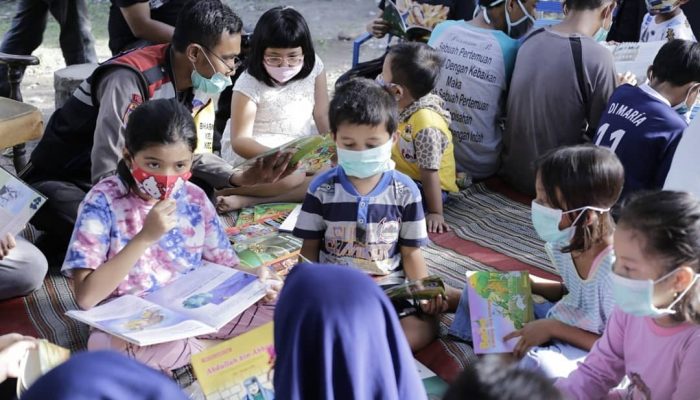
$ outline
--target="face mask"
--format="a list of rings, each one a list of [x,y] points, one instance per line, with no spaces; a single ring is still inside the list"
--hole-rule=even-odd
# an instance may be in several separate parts
[[[391,159],[391,153],[393,144],[393,140],[388,140],[385,144],[368,150],[355,151],[337,148],[338,165],[342,167],[346,175],[356,177],[361,179],[376,175],[384,172],[393,169],[395,164]]]
[[[300,72],[303,67],[303,63],[297,66],[291,67],[275,67],[269,66],[263,63],[264,66],[269,75],[276,81],[280,83],[285,83],[290,80]]]
[[[191,172],[189,171],[179,175],[154,175],[133,164],[131,171],[133,177],[139,190],[156,200],[163,200],[170,197],[173,192],[177,192],[191,176]]]
[[[601,26],[596,32],[593,37],[593,39],[597,42],[605,42],[607,39],[612,22],[608,28],[604,28],[607,21],[607,20],[608,19],[604,20]]]
[[[650,15],[664,14],[673,12],[678,6],[678,0],[645,0],[646,6],[648,11]]]
[[[639,317],[649,317],[656,318],[670,314],[675,314],[673,307],[690,289],[698,278],[697,273],[690,285],[670,304],[666,308],[660,309],[653,304],[654,285],[662,281],[673,274],[675,270],[654,281],[650,280],[636,280],[623,277],[615,273],[612,274],[613,294],[616,304],[624,312]]]
[[[209,94],[220,94],[224,89],[232,84],[231,78],[219,72],[218,73],[210,61],[204,50],[201,50],[210,65],[215,73],[213,74],[211,78],[206,78],[197,72],[195,65],[193,64],[193,70],[191,76],[192,84],[195,91],[203,92]]]
[[[524,14],[524,16],[518,20],[514,22],[511,21],[509,13],[506,6],[505,13],[506,20],[507,26],[507,34],[512,38],[517,39],[524,36],[528,32],[535,22],[535,18],[531,16],[525,8],[520,0],[516,0],[519,7]]]
[[[531,204],[531,217],[534,229],[544,242],[555,243],[570,242],[574,235],[577,222],[584,213],[581,212],[572,223],[570,227],[560,230],[559,225],[564,214],[572,213],[577,211],[583,211],[588,209],[603,213],[609,211],[609,208],[605,209],[589,206],[579,208],[565,212],[559,209],[550,208],[533,201]]]
[[[686,98],[682,102],[672,108],[688,123],[690,123],[691,110],[687,103],[689,95],[692,90],[696,89],[696,87],[691,87],[688,92],[687,91]]]

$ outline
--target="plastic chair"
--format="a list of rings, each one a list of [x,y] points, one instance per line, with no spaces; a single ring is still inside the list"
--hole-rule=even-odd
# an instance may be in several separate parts
[[[27,156],[25,148],[26,142],[40,138],[43,132],[43,117],[38,109],[28,104],[22,103],[22,97],[20,89],[20,85],[25,67],[39,64],[39,58],[32,56],[23,56],[0,53],[0,64],[7,65],[8,80],[10,87],[10,99],[0,97],[0,148],[13,147],[13,161],[15,169],[18,173],[27,165]]]

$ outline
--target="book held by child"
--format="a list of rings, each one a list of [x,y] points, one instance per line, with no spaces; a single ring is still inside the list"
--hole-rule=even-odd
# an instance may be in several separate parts
[[[28,185],[4,169],[0,167],[0,237],[4,237],[8,233],[15,235],[19,233],[37,211],[45,202],[46,198]]]
[[[143,298],[131,295],[122,296],[86,311],[71,310],[66,313],[70,317],[137,345],[144,346],[208,334],[216,332],[249,307],[265,296],[266,292],[265,284],[259,280],[257,276],[232,268],[206,262],[202,266],[165,286],[157,289]]]
[[[331,138],[327,136],[315,135],[298,138],[278,147],[273,148],[255,157],[242,162],[233,167],[237,169],[243,169],[251,166],[259,159],[264,158],[277,152],[293,154],[289,162],[291,166],[299,162],[299,170],[309,173],[314,173],[329,165],[335,154],[335,144]]]
[[[474,272],[467,272],[468,297],[472,328],[473,349],[476,354],[497,353],[507,353],[513,350],[518,338],[505,342],[501,339],[508,334],[523,327],[525,323],[533,321],[534,315],[529,276],[528,272],[511,272],[478,271]]]

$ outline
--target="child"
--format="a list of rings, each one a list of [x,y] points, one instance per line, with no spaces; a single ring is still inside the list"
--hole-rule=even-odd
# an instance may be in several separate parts
[[[443,217],[443,203],[447,197],[447,192],[456,192],[454,152],[451,133],[449,129],[450,114],[442,108],[443,101],[436,95],[429,92],[435,87],[442,60],[436,51],[422,43],[406,42],[392,47],[384,61],[382,73],[376,79],[397,99],[399,111],[398,139],[392,149],[392,158],[396,165],[396,170],[405,174],[417,181],[423,200],[428,231],[441,233],[450,229]]]
[[[618,307],[613,313],[602,337],[598,340],[583,364],[566,379],[558,381],[556,385],[574,399],[607,398],[648,399],[697,399],[700,392],[700,382],[697,375],[700,370],[700,289],[698,283],[700,248],[700,202],[690,194],[679,192],[656,192],[633,200],[623,209],[615,235],[614,245],[617,258],[613,276],[614,299]],[[628,388],[610,393],[626,375],[630,382]]]
[[[623,168],[616,156],[608,149],[591,146],[575,146],[556,150],[546,155],[538,162],[536,183],[537,197],[532,203],[532,222],[537,233],[545,242],[545,250],[562,278],[562,283],[538,279],[532,282],[532,292],[556,304],[537,305],[536,313],[537,320],[526,324],[523,328],[506,336],[504,340],[519,338],[513,353],[524,367],[540,370],[550,377],[565,376],[576,367],[576,363],[582,360],[602,333],[613,306],[611,287],[613,261],[612,240],[614,224],[609,211],[618,199],[624,179]],[[453,335],[469,340],[471,333],[467,295],[463,293],[455,319],[450,331]]]
[[[426,394],[415,367],[415,362],[389,299],[367,276],[358,271],[334,265],[300,264],[293,269],[287,279],[275,313],[274,322],[276,359],[275,364],[274,385],[276,394],[290,400],[313,399],[376,399],[427,400]]]
[[[235,83],[231,105],[230,133],[225,132],[221,150],[224,158],[234,163],[255,157],[273,147],[277,147],[297,138],[318,133],[325,134],[329,132],[328,119],[328,99],[325,70],[322,61],[315,53],[309,29],[302,15],[291,7],[275,7],[264,13],[257,24],[252,37],[247,69]],[[218,198],[217,207],[221,212],[250,206],[258,203],[282,201],[301,201],[311,178],[306,178],[303,173],[296,173],[272,185],[259,185],[254,188],[237,188],[221,193],[230,195]]]
[[[219,221],[214,208],[202,190],[188,182],[196,141],[195,123],[187,109],[173,100],[160,99],[146,102],[131,113],[126,127],[124,157],[119,163],[118,174],[104,179],[94,186],[83,201],[61,272],[74,279],[76,302],[83,309],[88,309],[105,300],[127,294],[142,296],[198,267],[203,260],[227,266],[238,266],[238,260]],[[191,355],[201,349],[201,343],[195,338],[142,347],[135,346],[101,331],[93,330],[89,336],[88,349],[109,349],[119,351],[166,373],[188,363]],[[231,328],[254,315],[256,319],[248,326],[238,327],[244,330],[271,319],[271,310],[255,305],[210,338],[225,338],[239,334]]]
[[[331,103],[329,113],[331,128],[337,146],[338,166],[316,177],[310,185],[293,234],[305,240],[300,253],[310,261],[346,265],[363,270],[369,274],[385,276],[395,272],[411,280],[427,277],[427,269],[420,247],[427,243],[427,234],[420,192],[413,180],[392,168],[391,153],[397,122],[396,102],[391,95],[375,82],[359,77],[339,86]],[[416,351],[431,342],[436,337],[437,321],[433,316],[406,315],[401,321],[412,349]],[[446,303],[438,297],[424,309],[434,314],[445,309]]]
[[[665,41],[669,41],[677,39],[697,41],[689,23],[683,11],[680,7],[688,1],[686,0],[646,0],[646,4],[648,12],[644,17],[641,25],[640,42]]]
[[[662,46],[648,72],[649,82],[639,86],[623,85],[615,90],[601,118],[595,141],[596,145],[606,146],[616,153],[625,168],[625,181],[621,198],[621,202],[634,192],[642,190],[657,190],[662,188],[677,147],[686,128],[691,109],[697,97],[700,86],[700,45],[695,42],[680,40],[673,40]]]

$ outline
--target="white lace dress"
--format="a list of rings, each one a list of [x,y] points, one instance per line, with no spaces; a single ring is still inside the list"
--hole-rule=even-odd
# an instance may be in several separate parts
[[[323,61],[317,55],[315,64],[311,73],[304,79],[290,82],[286,85],[271,87],[249,75],[247,71],[242,74],[236,82],[233,90],[246,96],[257,105],[257,109],[253,126],[253,138],[263,145],[270,147],[276,147],[302,136],[306,136],[317,133],[316,129],[313,124],[313,111],[315,103],[315,81],[324,69]],[[230,140],[230,120],[223,134],[222,141],[222,158],[235,165],[244,159],[232,151]]]

